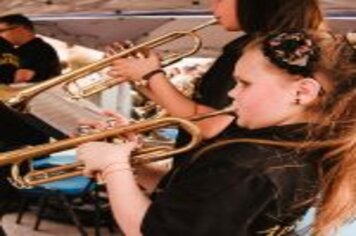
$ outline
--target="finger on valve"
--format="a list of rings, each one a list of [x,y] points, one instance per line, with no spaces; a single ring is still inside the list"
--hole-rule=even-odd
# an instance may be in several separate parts
[[[115,42],[105,47],[105,54],[106,56],[110,56],[120,52],[126,49],[125,43],[119,42]]]
[[[117,112],[109,110],[105,110],[104,109],[103,114],[108,117],[108,122],[112,122],[111,123],[110,125],[121,126],[121,125],[125,125],[129,124],[129,120],[124,116]]]
[[[100,131],[105,130],[107,125],[105,121],[91,120],[82,119],[78,121],[78,125],[76,133],[74,136],[82,136],[95,133]]]
[[[107,121],[108,125],[108,129],[114,129],[112,128],[128,125],[130,123],[128,119],[122,115],[116,112],[107,110],[103,112],[105,113],[104,114],[110,118]],[[137,142],[139,141],[139,137],[135,133],[129,132],[131,133],[126,133],[121,136],[125,139],[123,140],[127,141]],[[120,143],[122,142],[117,142]]]

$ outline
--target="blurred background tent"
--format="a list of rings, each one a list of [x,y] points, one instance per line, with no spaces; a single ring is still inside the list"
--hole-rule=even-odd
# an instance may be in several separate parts
[[[62,40],[69,44],[77,44],[100,50],[106,45],[116,41],[132,40],[136,42],[177,29],[184,29],[189,28],[211,16],[209,9],[209,0],[120,0],[14,0],[8,1],[2,0],[0,4],[0,15],[12,13],[22,13],[28,15],[35,23],[40,34]],[[356,30],[356,0],[320,0],[331,27],[343,32]],[[223,44],[222,40],[228,41],[236,35],[227,33],[218,26],[214,26],[201,32],[204,42],[204,46],[201,55],[210,55],[215,54],[217,49]],[[186,45],[186,41],[182,41],[163,48],[167,50]]]

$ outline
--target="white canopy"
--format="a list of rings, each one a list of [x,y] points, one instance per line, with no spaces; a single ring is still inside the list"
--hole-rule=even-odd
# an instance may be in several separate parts
[[[80,12],[109,12],[126,11],[149,10],[157,10],[168,9],[172,10],[181,9],[208,9],[211,0],[2,0],[0,3],[0,14],[19,13],[19,12],[32,15],[37,14],[59,13]],[[325,9],[337,9],[341,10],[350,9],[356,9],[356,1],[352,0],[319,0]]]
[[[22,13],[28,15],[35,23],[38,33],[65,41],[69,44],[78,44],[92,48],[101,49],[105,46],[116,41],[130,40],[136,43],[177,29],[188,29],[206,20],[212,16],[209,10],[209,0],[127,0],[30,0],[13,0],[9,1],[0,1],[1,14],[16,13]],[[356,0],[322,0],[322,5],[326,13],[328,23],[332,28],[343,32],[356,30]],[[216,52],[221,45],[235,37],[236,33],[227,33],[218,26],[213,26],[199,33],[205,43],[201,54],[207,55]],[[181,48],[190,48],[191,44],[184,40],[165,47],[164,49]]]

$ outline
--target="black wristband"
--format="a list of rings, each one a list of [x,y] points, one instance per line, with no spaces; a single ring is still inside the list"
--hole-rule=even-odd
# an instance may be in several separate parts
[[[142,79],[146,81],[150,80],[153,76],[159,73],[163,73],[165,76],[165,72],[164,70],[160,68],[161,69],[156,69],[149,72],[143,76],[142,75]]]

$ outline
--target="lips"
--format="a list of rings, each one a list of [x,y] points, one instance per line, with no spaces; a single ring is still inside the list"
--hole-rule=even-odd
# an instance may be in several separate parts
[[[233,110],[236,115],[240,114],[239,113],[239,110],[235,104],[233,104]]]

